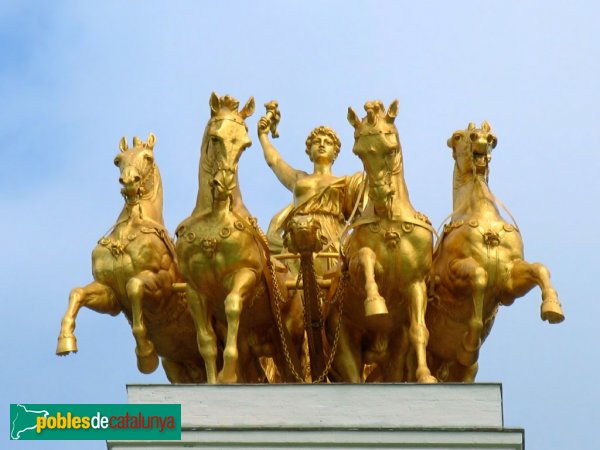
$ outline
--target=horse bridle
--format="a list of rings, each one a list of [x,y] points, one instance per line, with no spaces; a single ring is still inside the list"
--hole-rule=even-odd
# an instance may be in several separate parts
[[[156,169],[156,165],[154,161],[152,161],[150,168],[145,175],[142,175],[139,183],[140,187],[136,199],[138,201],[142,199],[146,199],[151,197],[153,193],[151,192],[146,192],[146,182],[153,176]],[[133,167],[139,172],[137,173],[143,174],[143,172],[137,164],[132,164],[127,167]],[[126,204],[130,205],[134,205],[137,203],[130,203],[126,194],[122,192],[122,196],[124,197]]]

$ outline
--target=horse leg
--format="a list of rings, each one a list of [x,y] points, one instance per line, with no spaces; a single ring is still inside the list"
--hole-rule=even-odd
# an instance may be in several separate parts
[[[468,328],[462,340],[462,346],[457,352],[457,358],[459,363],[466,367],[470,367],[477,361],[478,357],[479,349],[481,345],[481,335],[483,328],[483,310],[484,296],[488,281],[488,275],[486,270],[474,259],[470,257],[462,259],[455,259],[449,265],[450,272],[457,282],[457,287],[467,287],[471,293],[473,304],[473,312],[469,321]]]
[[[328,320],[328,339],[332,346],[337,327],[340,327],[338,333],[339,333],[337,349],[334,355],[332,364],[333,372],[337,382],[359,383],[364,382],[364,373],[363,369],[364,363],[361,352],[360,345],[360,339],[356,332],[352,332],[343,321],[338,311],[335,307],[330,310],[330,314]]]
[[[415,353],[417,369],[415,374],[418,383],[433,383],[437,382],[436,378],[432,376],[427,364],[427,359],[426,350],[429,338],[429,334],[425,322],[425,315],[427,304],[427,294],[425,281],[421,280],[412,284],[409,288],[410,306],[410,321],[409,336],[412,347]]]
[[[126,283],[126,292],[131,305],[132,323],[132,330],[136,343],[136,349],[137,365],[140,372],[148,374],[154,372],[158,366],[159,360],[154,345],[148,338],[148,331],[143,319],[143,301],[148,288],[150,287],[155,274],[149,273],[142,273],[135,277],[133,277]]]
[[[461,382],[469,383],[473,383],[475,380],[476,375],[479,367],[478,362],[474,362],[471,366],[465,368],[463,373],[462,376]]]
[[[384,298],[380,295],[375,277],[376,273],[381,271],[381,267],[377,263],[375,251],[368,247],[362,247],[358,253],[358,262],[361,272],[364,276],[366,297],[364,301],[365,317],[376,316],[387,316],[388,312]]]
[[[397,332],[390,336],[389,349],[389,357],[386,363],[383,379],[384,382],[415,382],[416,364],[416,358],[414,350],[410,351],[410,345],[409,332],[406,326],[402,326]]]
[[[528,263],[522,260],[516,260],[513,265],[510,282],[512,288],[510,291],[514,298],[523,296],[528,292],[536,285],[540,286],[542,293],[541,318],[553,324],[559,323],[564,320],[564,315],[556,292],[551,283],[549,270],[543,264],[537,263]]]
[[[253,384],[260,383],[265,383],[267,379],[266,374],[261,366],[259,357],[255,356],[249,343],[251,337],[243,335],[239,337],[238,348],[238,355],[237,369],[236,373],[238,374],[237,380],[241,383],[249,383]]]
[[[445,362],[441,368],[443,375],[443,382],[468,383],[474,383],[476,375],[478,371],[478,362],[475,362],[469,366],[465,366],[457,361]]]
[[[212,325],[211,315],[206,297],[194,290],[188,282],[186,294],[191,314],[195,323],[197,344],[199,351],[204,361],[205,365],[207,382],[214,385],[217,381],[216,357],[217,359],[217,338]]]
[[[233,275],[233,280],[231,289],[224,302],[226,318],[227,318],[227,333],[226,342],[223,355],[223,367],[218,377],[219,382],[228,383],[233,383],[237,382],[237,365],[239,353],[237,339],[238,339],[239,323],[244,301],[248,299],[249,295],[255,291],[252,288],[257,284],[257,276],[255,272],[247,268],[242,268]]]
[[[183,362],[175,361],[168,358],[162,357],[161,360],[164,371],[170,383],[175,384],[205,383],[206,379],[203,368],[195,363],[187,361]]]
[[[193,383],[193,381],[188,373],[187,369],[183,363],[177,362],[167,358],[162,357],[161,360],[163,368],[168,379],[170,383],[174,384]]]
[[[81,307],[84,306],[94,311],[115,316],[121,312],[121,308],[111,288],[96,281],[94,281],[83,288],[75,288],[70,292],[67,310],[61,322],[61,327],[58,339],[56,354],[62,356],[66,355],[72,352],[77,352],[77,346],[76,339],[73,333],[76,325],[76,317]]]

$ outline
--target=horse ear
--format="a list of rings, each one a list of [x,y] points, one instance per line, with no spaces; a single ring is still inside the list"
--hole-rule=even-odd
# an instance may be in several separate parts
[[[492,140],[491,145],[492,149],[495,149],[497,145],[497,141],[498,143],[496,136],[494,136]]]
[[[153,150],[156,138],[154,134],[152,133],[150,133],[147,140],[147,147],[151,150]]]
[[[120,141],[119,144],[119,148],[121,152],[125,152],[128,148],[128,145],[125,137],[123,136]]]
[[[394,122],[397,116],[399,108],[399,102],[396,98],[390,105],[387,112],[386,116],[386,120],[390,123]]]
[[[347,118],[348,122],[353,126],[353,128],[357,129],[360,124],[360,120],[358,116],[354,110],[350,106],[348,109]]]
[[[476,127],[475,123],[471,122],[468,125],[468,130],[472,130],[476,129]]]
[[[244,106],[240,112],[241,118],[245,119],[249,117],[254,113],[255,109],[255,102],[253,97],[250,97],[250,98]]]
[[[209,103],[210,104],[211,112],[211,117],[213,117],[216,115],[220,108],[220,100],[216,93],[212,91]]]
[[[481,127],[484,131],[489,132],[491,129],[491,127],[488,121],[483,121]]]
[[[455,132],[451,137],[447,139],[447,145],[448,147],[453,149],[454,151],[454,142],[458,141],[459,140],[461,135],[459,132]]]

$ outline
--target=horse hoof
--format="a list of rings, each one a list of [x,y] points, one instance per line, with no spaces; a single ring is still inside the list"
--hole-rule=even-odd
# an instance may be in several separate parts
[[[366,325],[369,330],[380,331],[385,332],[391,330],[393,324],[392,319],[390,314],[379,314],[375,315],[366,316],[365,319]]]
[[[432,375],[431,374],[430,370],[425,366],[424,367],[418,368],[416,371],[416,378],[418,383],[425,384],[432,384],[437,383],[438,380]]]
[[[367,298],[364,302],[365,316],[367,317],[381,315],[387,315],[388,313],[386,303],[384,298],[380,296],[372,296]]]
[[[69,337],[59,337],[57,345],[56,354],[59,356],[65,356],[71,353],[76,353],[78,350],[75,336],[71,336]]]
[[[428,374],[430,375],[425,375],[420,377],[417,379],[418,383],[425,384],[434,384],[438,382],[438,381],[435,376]]]
[[[154,372],[157,368],[159,363],[158,355],[152,346],[150,351],[145,354],[141,354],[136,348],[137,361],[137,365],[140,372],[147,374]]]
[[[476,350],[469,350],[462,348],[457,351],[456,357],[458,362],[463,366],[468,367],[472,365],[477,362],[479,353],[478,349]]]
[[[552,324],[557,324],[563,321],[565,317],[564,316],[560,303],[557,299],[546,299],[542,301],[541,310],[541,316],[542,320],[547,321]]]
[[[233,384],[237,383],[237,378],[236,374],[230,375],[226,375],[222,372],[218,375],[217,379],[217,383],[222,384]]]

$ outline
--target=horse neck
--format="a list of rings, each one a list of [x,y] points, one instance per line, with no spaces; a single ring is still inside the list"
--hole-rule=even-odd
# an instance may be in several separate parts
[[[204,151],[200,159],[198,189],[196,204],[192,213],[192,216],[204,215],[212,213],[217,213],[222,210],[223,204],[214,204],[211,189],[211,183],[213,178],[213,174],[203,166]],[[239,185],[238,175],[236,172],[236,186],[232,193],[231,202],[227,204],[227,209],[245,217],[249,217],[250,215],[242,200],[241,192]]]
[[[396,168],[392,174],[392,182],[395,190],[394,199],[392,202],[392,208],[393,214],[403,216],[406,214],[414,215],[416,211],[415,210],[410,202],[410,198],[408,194],[408,189],[406,186],[406,182],[404,178],[404,162],[402,159],[402,152],[398,152]]]
[[[147,181],[145,186],[146,190],[146,194],[141,198],[139,204],[130,206],[125,204],[121,212],[117,221],[117,225],[135,219],[155,222],[160,225],[164,226],[163,211],[163,191],[161,178],[159,170],[155,165],[153,176]]]
[[[455,163],[453,182],[453,209],[452,220],[454,221],[469,218],[475,216],[485,218],[499,219],[501,217],[492,194],[485,179],[482,175],[466,174],[460,172],[457,165]]]
[[[402,152],[400,150],[394,160],[391,177],[391,187],[395,190],[392,199],[391,207],[392,217],[413,217],[416,212],[410,201],[408,190],[404,176]]]

